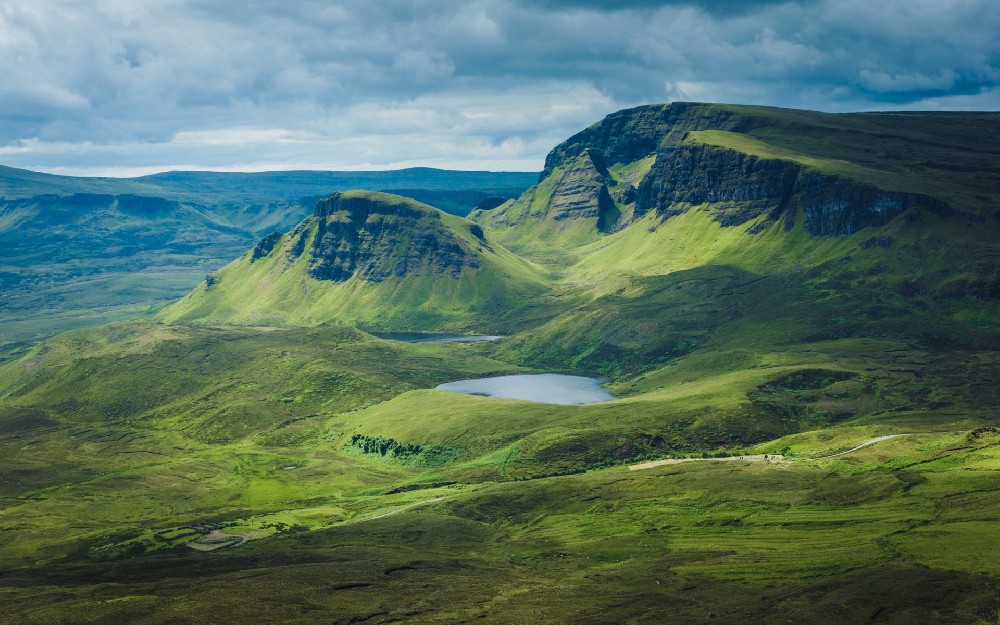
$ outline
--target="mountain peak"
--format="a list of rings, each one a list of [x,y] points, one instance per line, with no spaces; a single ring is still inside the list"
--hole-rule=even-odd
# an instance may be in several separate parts
[[[209,323],[292,324],[339,320],[371,327],[404,330],[450,327],[488,317],[495,324],[516,298],[538,291],[536,270],[487,239],[480,226],[413,199],[388,193],[355,190],[334,193],[316,203],[314,212],[286,234],[271,233],[241,258],[215,274],[210,288],[199,288],[163,312],[163,320],[196,320]]]
[[[314,213],[316,228],[311,247],[308,274],[318,280],[345,281],[354,277],[371,282],[380,282],[387,278],[429,273],[457,278],[465,268],[478,268],[479,262],[467,243],[442,224],[442,212],[435,208],[398,195],[364,191],[336,192],[317,203]],[[312,229],[300,229],[292,250],[304,251]]]
[[[361,190],[351,190],[342,192],[335,192],[326,198],[319,200],[316,205],[313,214],[317,217],[325,218],[335,213],[343,212],[355,219],[363,219],[372,214],[392,214],[403,217],[440,219],[441,211],[433,207],[410,198],[390,193]]]

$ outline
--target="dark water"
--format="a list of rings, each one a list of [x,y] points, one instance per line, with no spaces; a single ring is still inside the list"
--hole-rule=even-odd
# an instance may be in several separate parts
[[[439,385],[436,389],[459,393],[493,397],[515,399],[554,404],[579,404],[603,402],[617,399],[601,386],[600,380],[586,377],[557,374],[530,374],[526,375],[513,375],[457,381]]]
[[[497,340],[504,337],[493,335],[467,335],[432,333],[408,333],[404,332],[376,333],[370,333],[379,338],[411,343],[438,342],[452,342],[467,343]]]

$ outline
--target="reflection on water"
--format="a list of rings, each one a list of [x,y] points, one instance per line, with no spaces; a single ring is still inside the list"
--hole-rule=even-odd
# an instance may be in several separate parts
[[[617,399],[600,385],[600,380],[586,377],[557,374],[528,374],[524,375],[513,375],[457,381],[439,385],[436,389],[459,393],[493,397],[515,399],[554,404],[578,404],[602,402]]]
[[[380,333],[372,332],[371,334],[379,338],[411,343],[438,342],[451,342],[466,343],[488,341],[496,340],[505,337],[496,335],[467,335],[432,333],[394,332],[384,333]]]

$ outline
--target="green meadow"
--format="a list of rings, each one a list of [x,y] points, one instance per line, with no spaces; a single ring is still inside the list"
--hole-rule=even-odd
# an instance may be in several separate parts
[[[1000,574],[999,291],[992,183],[997,144],[978,115],[840,115],[718,105],[672,105],[618,113],[555,148],[543,180],[519,197],[465,219],[397,196],[358,192],[337,195],[288,233],[262,242],[176,302],[138,318],[68,332],[5,352],[0,371],[0,621],[14,623],[824,623],[998,623]],[[884,220],[862,215],[838,234],[815,234],[807,188],[775,210],[745,188],[736,186],[727,200],[642,206],[655,193],[689,193],[663,161],[693,156],[743,170],[725,183],[775,171],[900,210]],[[443,392],[436,385],[462,379],[543,371],[600,377],[616,401],[561,405]],[[375,337],[375,330],[503,334],[496,341],[409,343]],[[926,193],[949,207],[907,197]]]

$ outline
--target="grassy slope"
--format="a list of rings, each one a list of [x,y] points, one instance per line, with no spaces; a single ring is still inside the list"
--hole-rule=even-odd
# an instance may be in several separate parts
[[[1000,451],[995,435],[930,434],[901,438],[834,460],[772,465],[694,463],[631,473],[620,467],[571,476],[465,486],[432,487],[455,474],[348,456],[331,444],[309,447],[206,446],[181,437],[152,439],[89,428],[36,442],[28,453],[9,430],[0,443],[49,479],[73,479],[65,486],[26,485],[0,509],[0,524],[20,527],[2,546],[6,598],[0,613],[9,623],[93,619],[103,622],[189,622],[261,618],[311,623],[349,620],[447,622],[471,618],[488,622],[606,622],[608,615],[636,622],[661,622],[664,612],[691,622],[713,622],[720,618],[758,621],[858,622],[878,611],[885,622],[989,623],[997,610],[995,549],[988,530],[995,521]],[[151,534],[205,519],[231,523],[229,531],[254,531],[271,536],[228,551],[205,555],[155,542]],[[817,456],[885,431],[856,427],[836,436],[777,440],[762,452],[789,449],[799,458]],[[369,522],[356,522],[439,496],[447,499]],[[425,488],[392,494],[393,483],[425,484]],[[77,516],[80,499],[91,503],[85,520]],[[143,555],[142,543],[159,549]],[[119,497],[126,483],[131,497]]]
[[[70,334],[0,369],[0,387],[13,394],[0,404],[5,481],[16,486],[0,504],[0,561],[8,596],[0,615],[15,622],[76,620],[187,622],[269,618],[276,621],[561,622],[662,622],[666,615],[690,622],[791,622],[994,623],[997,615],[997,549],[989,531],[998,519],[1000,448],[995,432],[969,432],[996,423],[997,304],[970,296],[968,286],[982,279],[979,261],[993,250],[992,230],[958,219],[893,224],[849,237],[816,238],[779,222],[756,235],[715,223],[705,206],[660,222],[649,216],[610,236],[580,225],[557,233],[529,220],[504,242],[553,274],[550,290],[517,312],[522,326],[507,340],[480,345],[403,345],[338,328],[199,328],[153,325]],[[589,406],[552,406],[429,391],[439,381],[521,368],[603,372],[622,401]],[[816,113],[756,111],[780,116],[783,133],[809,122],[821,141],[701,134],[722,147],[839,168],[845,140],[816,131]],[[267,538],[215,554],[199,554],[152,538],[195,520],[220,520]],[[281,285],[280,267],[263,258],[218,281],[228,306],[261,293],[272,311],[298,291]],[[691,463],[629,473],[621,464],[644,458],[742,452],[785,453],[790,464]],[[421,446],[414,455],[365,453],[350,441],[355,435]],[[312,324],[337,304],[331,297],[281,319]],[[914,433],[836,459],[809,461],[891,433]],[[616,179],[636,179],[649,170],[649,158],[607,167]],[[413,314],[412,294],[397,309],[383,292],[379,311]],[[446,498],[379,519],[360,521],[438,497]],[[890,248],[860,246],[875,236],[892,238]],[[101,513],[77,519],[81,499]],[[538,201],[504,206],[532,211],[545,212]],[[510,256],[531,277],[541,273]],[[468,330],[488,329],[466,318]]]
[[[173,300],[198,284],[205,274],[225,265],[270,231],[285,231],[311,212],[316,199],[338,189],[360,188],[379,189],[401,188],[441,203],[442,207],[466,215],[484,195],[514,195],[536,180],[535,174],[522,172],[464,172],[420,168],[382,172],[269,172],[250,174],[203,172],[171,172],[134,179],[82,178],[44,174],[0,166],[0,242],[6,251],[0,264],[0,285],[6,296],[0,304],[0,348],[33,342],[63,330],[136,316]],[[123,210],[115,196],[124,194],[167,200],[154,211]]]
[[[551,267],[564,266],[575,248],[593,241],[600,236],[596,222],[570,219],[559,222],[548,216],[548,208],[552,198],[555,182],[562,172],[558,167],[551,175],[526,191],[519,198],[510,201],[491,211],[471,213],[470,218],[491,229],[491,234],[522,255]]]
[[[423,213],[425,218],[399,222],[400,237],[420,236],[437,228],[445,228],[456,236],[479,260],[479,268],[465,268],[457,278],[437,273],[429,267],[415,275],[391,276],[376,284],[356,276],[344,282],[317,280],[308,276],[307,271],[317,222],[313,217],[304,222],[308,239],[305,251],[289,266],[287,259],[294,240],[286,234],[269,255],[253,262],[249,253],[218,272],[217,281],[210,289],[197,289],[163,311],[159,318],[168,321],[196,320],[201,323],[284,324],[308,325],[334,320],[383,329],[443,329],[479,331],[502,330],[513,309],[542,289],[546,274],[499,246],[484,244],[471,233],[469,221],[410,200],[408,205]]]
[[[0,372],[0,384],[11,394],[1,407],[4,496],[0,501],[0,552],[6,597],[0,616],[13,623],[70,620],[177,622],[243,618],[327,622],[361,617],[446,622],[475,616],[487,622],[602,622],[608,616],[658,623],[664,609],[698,623],[719,617],[845,622],[879,612],[890,622],[988,622],[997,605],[994,544],[984,538],[997,518],[999,444],[994,436],[953,433],[969,415],[964,408],[937,424],[907,402],[955,361],[882,344],[805,345],[779,354],[701,352],[680,360],[664,378],[659,370],[618,387],[636,397],[602,405],[565,407],[453,395],[425,389],[445,380],[514,370],[489,356],[491,345],[394,343],[340,328],[230,329],[127,325],[67,334]],[[621,466],[552,478],[547,472],[578,472],[621,457],[655,457],[780,436],[792,419],[817,423],[846,406],[873,420],[769,441],[753,451],[790,455],[793,465],[692,464],[628,473]],[[163,544],[153,534],[184,535],[183,525],[200,520],[224,522],[229,532],[253,532],[262,539],[220,553],[198,554],[182,546],[191,536]],[[444,448],[444,454],[398,458],[364,453],[349,443],[355,433]],[[788,375],[837,367],[862,371],[862,376],[811,389]],[[875,435],[923,431],[827,462],[803,460],[847,449]],[[448,499],[368,522],[360,521],[439,497]],[[926,370],[923,382],[888,366]],[[655,448],[647,443],[654,434],[667,440]]]
[[[878,172],[882,180],[870,179],[878,186],[917,192],[944,199],[959,208],[981,211],[987,216],[994,212],[1000,150],[1000,114],[993,112],[971,113],[868,113],[836,115],[763,107],[736,107],[729,105],[715,105],[723,109],[744,112],[768,119],[768,125],[749,132],[750,136],[777,149],[819,160],[849,162],[855,171],[861,168]]]

